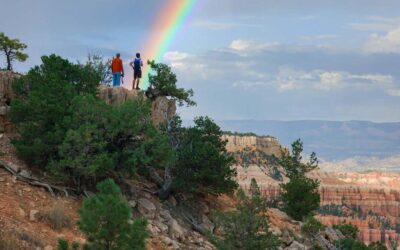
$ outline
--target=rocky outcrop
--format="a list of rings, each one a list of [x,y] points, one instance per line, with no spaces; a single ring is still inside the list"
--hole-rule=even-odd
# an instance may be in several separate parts
[[[109,104],[114,105],[119,105],[127,101],[132,100],[139,98],[145,98],[143,94],[138,90],[129,90],[122,87],[109,87],[102,85],[99,88],[99,97]],[[163,123],[168,119],[174,116],[176,112],[176,106],[175,101],[171,100],[164,96],[160,96],[155,98],[152,102],[151,113],[151,118],[155,127]]]
[[[233,152],[242,151],[247,149],[260,151],[268,155],[275,155],[279,156],[281,152],[281,146],[279,142],[276,138],[269,136],[256,136],[250,135],[232,134],[234,135],[225,134],[223,137],[224,140],[227,140],[227,145],[226,147],[229,152]]]
[[[400,216],[400,193],[398,190],[376,189],[366,187],[348,186],[333,186],[325,185],[320,188],[321,206],[333,204],[338,205],[345,205],[349,207],[357,207],[364,213],[368,213],[368,212],[384,216],[388,218],[396,218]]]

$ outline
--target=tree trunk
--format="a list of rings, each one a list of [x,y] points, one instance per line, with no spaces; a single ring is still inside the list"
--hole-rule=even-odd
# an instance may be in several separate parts
[[[150,177],[160,188],[157,193],[160,200],[167,200],[172,191],[172,177],[171,177],[169,168],[168,166],[165,170],[165,178],[163,179],[158,173],[156,169],[152,167],[148,167],[150,173]]]
[[[11,52],[9,51],[8,53],[7,51],[5,52],[7,63],[7,69],[8,71],[12,71],[11,56]]]

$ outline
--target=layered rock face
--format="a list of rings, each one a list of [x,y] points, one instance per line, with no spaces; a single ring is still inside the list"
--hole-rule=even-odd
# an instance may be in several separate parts
[[[379,241],[384,242],[391,250],[395,242],[400,243],[400,238],[395,229],[400,223],[400,174],[392,173],[379,173],[375,172],[361,173],[331,173],[316,171],[309,174],[309,178],[315,178],[321,180],[321,186],[319,190],[321,197],[321,207],[317,218],[326,225],[349,223],[356,225],[360,229],[359,239],[368,244],[375,241]],[[276,139],[268,139],[264,141],[262,137],[252,136],[237,136],[233,135],[224,137],[228,140],[227,150],[231,152],[238,158],[251,158],[245,160],[239,159],[239,164],[235,166],[238,173],[237,180],[240,186],[244,189],[248,189],[252,178],[256,179],[264,196],[273,199],[279,196],[281,192],[279,184],[288,180],[270,156],[279,152],[281,147]],[[271,172],[274,168],[280,172],[282,179],[278,180],[271,175]],[[265,152],[265,155],[255,154],[248,154],[247,151],[255,152],[260,151]],[[247,166],[242,162],[251,162]],[[257,159],[265,156],[265,160]],[[260,140],[267,143],[258,143]]]
[[[227,150],[231,152],[235,152],[242,151],[247,149],[260,151],[268,155],[280,155],[281,151],[281,146],[279,142],[276,138],[268,136],[259,137],[259,136],[246,135],[242,135],[238,134],[239,135],[224,135],[222,139],[227,140]]]

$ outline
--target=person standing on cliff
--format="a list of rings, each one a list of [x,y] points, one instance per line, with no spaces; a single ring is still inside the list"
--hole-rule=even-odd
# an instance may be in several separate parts
[[[111,67],[113,78],[113,86],[120,86],[121,78],[122,77],[123,79],[124,75],[123,61],[120,59],[120,55],[121,54],[117,53],[115,58],[112,60]]]
[[[136,53],[136,58],[130,64],[131,67],[133,68],[134,72],[133,89],[139,89],[139,86],[140,80],[142,77],[142,73],[143,61],[142,61],[140,53]]]

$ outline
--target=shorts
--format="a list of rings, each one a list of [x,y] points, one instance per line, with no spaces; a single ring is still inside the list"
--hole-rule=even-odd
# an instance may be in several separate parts
[[[139,77],[139,79],[142,78],[142,71],[140,70],[134,70],[134,79],[138,79]]]

